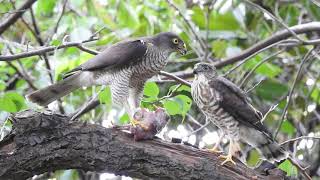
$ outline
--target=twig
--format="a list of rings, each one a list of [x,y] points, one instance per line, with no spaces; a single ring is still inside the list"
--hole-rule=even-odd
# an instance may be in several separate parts
[[[27,10],[23,9],[25,10],[14,10],[6,12],[0,12],[0,14],[12,14],[21,12],[25,12]]]
[[[244,58],[240,63],[232,68],[226,72],[223,76],[227,76],[228,75],[235,70],[241,66],[253,57],[255,56],[263,51],[264,51],[273,47],[284,42],[286,42],[289,40],[282,40],[263,48],[264,49],[260,49],[259,51],[253,53],[249,56]]]
[[[265,113],[263,117],[260,121],[263,122],[270,113],[280,104],[278,103],[276,104],[271,106],[267,112]]]
[[[188,113],[186,115],[190,121],[191,122],[199,126],[200,127],[203,125],[199,123],[193,116]]]
[[[257,8],[262,11],[262,12],[267,14],[273,19],[283,26],[284,27],[297,39],[302,43],[304,44],[311,45],[319,44],[320,43],[320,39],[312,40],[310,40],[306,41],[302,39],[298,36],[296,32],[295,32],[291,29],[283,22],[278,18],[277,18],[271,13],[262,7],[257,4],[254,3],[248,0],[242,0],[244,1],[252,6],[256,7]]]
[[[108,27],[104,26],[91,35],[89,39],[91,39],[97,36],[97,34],[101,32],[103,30],[107,28]]]
[[[56,34],[58,28],[61,20],[65,12],[66,6],[68,2],[68,0],[64,0],[62,9],[61,14],[60,14],[56,24],[53,31],[53,34]]]
[[[200,131],[208,126],[211,122],[211,121],[206,120],[206,123],[197,129],[191,132],[186,136],[180,139],[184,139],[185,137],[189,137],[194,134]]]
[[[320,137],[305,136],[301,136],[299,137],[287,140],[279,144],[282,146],[288,143],[298,141],[304,139],[313,139],[320,140]]]
[[[299,163],[295,160],[295,158],[289,156],[288,159],[301,173],[307,180],[312,180],[312,178],[307,174],[306,169],[308,168],[305,168],[301,167]]]
[[[95,38],[87,40],[80,42],[69,42],[58,46],[54,46],[42,47],[39,49],[30,51],[17,54],[14,55],[0,56],[0,61],[12,61],[17,59],[29,57],[39,55],[41,55],[45,53],[68,47],[77,47],[85,43],[98,40],[98,38]]]
[[[70,119],[70,121],[73,121],[78,118],[82,115],[99,105],[100,103],[98,99],[98,96],[101,91],[103,91],[104,88],[102,87],[98,93],[97,93],[88,101],[82,106],[77,110],[76,109],[75,113],[72,114],[68,117],[72,117]]]
[[[83,46],[81,43],[80,45],[76,46],[77,48],[83,51],[93,55],[96,55],[100,53],[99,51],[96,51]]]
[[[39,28],[36,21],[32,7],[31,6],[30,11],[32,22],[34,29],[34,30],[36,34],[36,38],[40,46],[44,46],[45,45],[43,40],[42,40]],[[47,70],[47,72],[50,78],[51,84],[55,83],[54,82],[54,79],[52,74],[51,67],[48,57],[46,54],[47,53],[44,53],[42,54],[44,59]]]
[[[7,64],[15,70],[18,75],[26,81],[33,90],[37,90],[38,88],[33,84],[32,80],[23,73],[14,65],[10,62],[7,62]]]
[[[167,95],[163,96],[155,101],[154,101],[150,103],[155,103],[161,101],[165,99],[168,99],[175,96],[177,93],[176,92],[181,86],[181,84],[178,84],[175,88],[170,91],[169,91]]]
[[[5,20],[4,19],[0,25],[0,35],[13,24],[22,16],[26,9],[27,9],[32,6],[32,4],[36,2],[36,0],[28,0],[18,9],[16,10],[20,12],[18,12],[13,14],[12,13],[10,17]]]
[[[160,71],[159,74],[165,76],[169,78],[178,81],[176,82],[180,82],[180,83],[188,86],[191,87],[191,83],[189,83],[189,82],[174,75],[174,74],[163,71]]]
[[[320,3],[315,0],[311,0],[312,4],[313,3],[320,8]]]
[[[291,98],[293,94],[294,89],[297,83],[297,81],[299,77],[303,66],[305,62],[309,59],[311,54],[314,49],[314,48],[310,50],[309,50],[301,62],[299,66],[299,68],[295,78],[292,86],[290,90],[289,95],[287,98],[287,102],[285,107],[281,116],[280,122],[277,128],[276,132],[274,136],[274,138],[275,140],[277,136],[284,120],[284,118],[286,114],[291,101]]]
[[[286,50],[279,50],[279,51],[265,58],[254,66],[250,71],[243,79],[239,86],[241,88],[243,88],[244,85],[248,79],[258,67],[262,66],[261,65],[269,60],[270,60],[274,57],[280,54]]]
[[[262,79],[252,87],[244,92],[246,93],[247,94],[257,87],[261,82],[265,80],[266,79]]]
[[[209,38],[210,22],[210,16],[211,18],[210,14],[213,8],[215,3],[216,3],[216,0],[212,0],[212,2],[211,0],[207,6],[207,9],[205,18],[206,22],[206,35],[205,46],[206,46],[204,58],[205,61],[208,61],[208,58],[210,54],[208,43]]]
[[[7,64],[13,68],[15,70],[19,77],[24,79],[29,85],[33,90],[37,90],[38,88],[34,85],[32,80],[31,78],[25,69],[21,62],[21,61],[17,60],[19,61],[17,61],[22,70],[21,72],[18,67],[17,67],[13,64],[11,62],[7,62]],[[8,44],[7,47],[10,53],[13,54],[13,52],[10,46]]]
[[[202,49],[205,51],[206,47],[203,42],[201,38],[195,30],[191,23],[184,15],[180,9],[170,0],[166,0],[168,4],[176,10],[180,15],[186,23],[187,25],[190,29],[192,33],[195,37],[196,39],[199,43]]]

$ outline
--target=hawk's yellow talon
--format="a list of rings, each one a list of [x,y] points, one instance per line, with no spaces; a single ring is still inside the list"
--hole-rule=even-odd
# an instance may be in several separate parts
[[[208,149],[209,152],[214,153],[222,153],[224,152],[220,150],[216,147],[212,147],[214,148]]]
[[[236,162],[233,161],[232,156],[233,155],[229,154],[225,156],[224,155],[220,155],[219,158],[226,159],[220,164],[223,165],[228,162],[230,162],[235,165],[236,165]]]
[[[149,127],[144,125],[144,124],[139,121],[135,119],[132,119],[130,122],[130,124],[134,127],[136,127],[138,125],[143,129],[146,131],[150,130],[149,129]]]
[[[130,123],[133,127],[137,127],[135,126],[140,125],[140,122],[138,120],[134,119],[132,119],[131,121],[130,119]]]

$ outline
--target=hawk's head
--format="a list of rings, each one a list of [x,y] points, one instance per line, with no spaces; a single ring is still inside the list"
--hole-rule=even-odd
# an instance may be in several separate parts
[[[198,63],[194,66],[193,73],[196,75],[203,75],[208,78],[213,78],[217,76],[218,75],[216,69],[212,64],[206,63]]]
[[[154,36],[153,40],[154,44],[158,46],[161,50],[166,51],[167,51],[167,53],[177,52],[183,55],[186,54],[187,51],[186,46],[183,40],[181,40],[181,38],[175,34],[171,32],[162,32],[164,33],[160,33]]]

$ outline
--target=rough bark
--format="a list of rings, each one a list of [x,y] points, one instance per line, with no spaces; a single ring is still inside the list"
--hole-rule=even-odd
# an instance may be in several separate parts
[[[222,166],[218,154],[214,154],[184,145],[171,143],[160,140],[152,140],[135,142],[129,134],[100,126],[76,122],[69,124],[67,116],[45,112],[25,111],[12,116],[13,128],[12,132],[0,143],[0,179],[25,179],[34,175],[50,171],[65,169],[80,169],[88,171],[110,172],[119,175],[124,175],[144,179],[178,179],[182,180],[197,179],[235,179],[239,180],[246,179],[282,179],[283,175],[274,175],[264,176],[253,170],[238,162],[236,166],[229,164]]]

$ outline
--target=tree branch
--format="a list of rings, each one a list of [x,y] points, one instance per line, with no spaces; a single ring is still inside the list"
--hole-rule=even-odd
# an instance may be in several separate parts
[[[303,66],[307,60],[311,57],[312,52],[314,49],[314,48],[310,50],[309,50],[302,60],[299,66],[299,67],[298,71],[294,80],[291,88],[289,92],[289,94],[287,98],[287,102],[285,107],[282,113],[279,125],[277,127],[274,137],[275,140],[277,136],[283,123],[285,117],[287,113],[287,111],[289,107],[294,90],[300,76]]]
[[[49,112],[41,113],[28,110],[12,116],[14,130],[0,142],[0,179],[25,179],[41,173],[63,169],[81,169],[85,171],[106,171],[120,175],[124,175],[144,179],[178,179],[182,180],[193,179],[281,179],[285,178],[282,172],[271,175],[265,176],[247,167],[237,160],[237,166],[229,164],[222,166],[217,154],[178,144],[171,143],[160,140],[151,140],[139,142],[135,142],[129,134],[113,129],[109,129],[96,125],[86,125],[82,123],[70,123],[67,116],[56,114]]]
[[[225,66],[242,60],[253,54],[258,51],[275,43],[283,40],[288,38],[292,36],[291,32],[287,30],[283,30],[276,33],[270,37],[264,40],[259,42],[256,44],[245,50],[241,53],[232,57],[224,59],[224,60],[217,63],[215,65],[218,69]],[[290,27],[290,31],[291,30],[297,34],[307,33],[309,32],[316,31],[320,31],[320,22],[310,22],[312,23],[308,23],[294,26]]]
[[[12,13],[10,17],[3,21],[0,25],[0,35],[8,28],[18,20],[23,14],[26,10],[27,9],[31,7],[34,2],[35,4],[36,0],[27,0],[20,8],[15,11],[17,12],[13,14]]]
[[[50,52],[55,50],[64,48],[69,47],[78,47],[82,45],[84,43],[93,41],[97,40],[97,38],[93,38],[82,42],[70,42],[63,44],[59,46],[55,46],[43,47],[39,49],[30,51],[17,54],[13,55],[0,56],[0,61],[12,61],[17,59],[29,57],[37,55],[41,55],[45,53]]]

